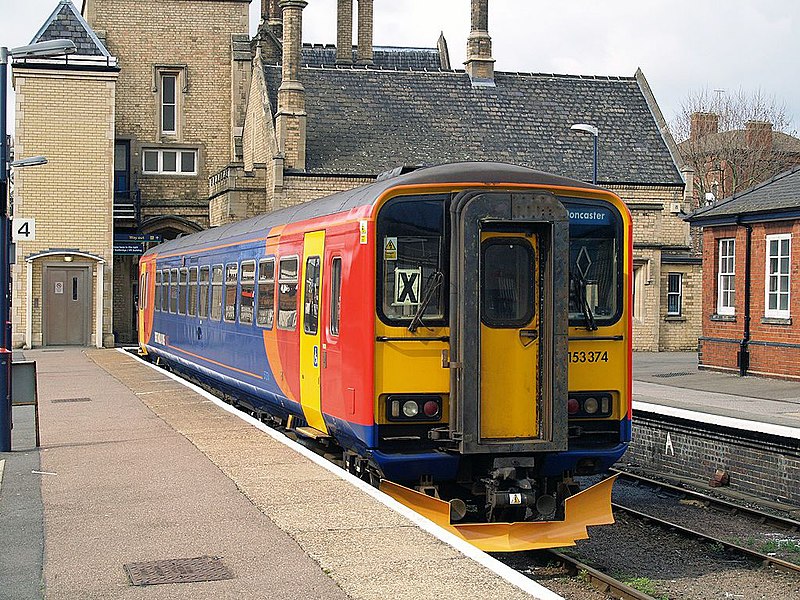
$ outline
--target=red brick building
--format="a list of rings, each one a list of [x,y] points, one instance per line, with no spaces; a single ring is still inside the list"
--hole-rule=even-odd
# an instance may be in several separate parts
[[[700,368],[738,371],[742,376],[747,374],[800,379],[800,244],[797,240],[800,236],[800,167],[795,167],[770,180],[695,212],[687,219],[694,226],[702,228],[703,256],[702,335],[699,339]]]

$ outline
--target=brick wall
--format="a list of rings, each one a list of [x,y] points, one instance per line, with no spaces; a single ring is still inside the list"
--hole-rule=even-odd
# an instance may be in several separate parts
[[[25,257],[52,249],[67,249],[87,253],[104,259],[103,343],[112,346],[113,228],[113,163],[116,72],[26,69],[14,67],[14,86],[16,93],[16,156],[46,155],[48,165],[19,170],[15,173],[14,218],[35,218],[37,240],[17,243],[17,260],[13,267],[12,336],[14,347],[20,347],[24,342],[27,306]],[[36,260],[33,265],[32,321],[33,346],[42,345],[42,265]],[[96,303],[94,299],[96,278],[95,273],[91,281],[91,343],[95,344]],[[72,264],[77,265],[87,261],[77,257]],[[64,260],[60,257],[49,257],[49,261]]]
[[[800,378],[800,328],[794,308],[800,289],[800,251],[797,241],[800,230],[800,221],[753,224],[752,228],[751,249],[750,336],[750,373],[789,378]],[[737,354],[744,332],[745,265],[747,246],[747,236],[745,227],[729,226],[703,228],[703,268],[706,275],[703,282],[703,318],[700,365],[706,368],[738,370]],[[790,319],[773,319],[765,317],[767,236],[781,233],[792,234],[790,265]],[[723,317],[717,315],[719,239],[735,238],[735,302],[734,315]]]
[[[800,505],[800,445],[797,440],[714,426],[702,426],[679,419],[669,419],[636,410],[634,416],[632,437],[633,441],[622,461],[650,470],[684,479],[693,479],[706,484],[719,468],[729,473],[731,489],[769,500]]]

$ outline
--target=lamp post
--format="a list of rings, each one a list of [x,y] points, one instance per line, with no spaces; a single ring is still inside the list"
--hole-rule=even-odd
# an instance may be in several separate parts
[[[8,183],[10,167],[7,134],[7,76],[8,58],[41,58],[64,55],[76,52],[76,45],[70,40],[58,39],[10,49],[0,46],[0,323],[2,323],[2,347],[0,347],[0,452],[7,452],[11,450],[12,406],[11,408],[11,323],[10,312],[11,302],[10,253],[11,234],[8,216]],[[32,166],[46,161],[43,156],[13,162],[14,166]]]
[[[584,123],[580,123],[578,124],[574,124],[569,128],[572,130],[582,131],[587,132],[593,135],[593,178],[592,183],[596,185],[597,184],[598,164],[598,138],[599,132],[598,128],[592,125]]]

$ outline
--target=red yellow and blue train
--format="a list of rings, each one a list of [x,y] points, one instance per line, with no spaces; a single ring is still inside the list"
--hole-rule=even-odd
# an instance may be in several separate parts
[[[166,242],[143,254],[140,264],[139,339],[141,352],[220,390],[249,412],[306,436],[338,445],[349,470],[380,484],[388,493],[483,549],[501,551],[560,546],[586,536],[586,526],[611,522],[609,480],[578,492],[574,476],[601,473],[623,455],[631,435],[631,216],[615,194],[588,184],[516,166],[497,163],[459,163],[415,170],[341,193]]]

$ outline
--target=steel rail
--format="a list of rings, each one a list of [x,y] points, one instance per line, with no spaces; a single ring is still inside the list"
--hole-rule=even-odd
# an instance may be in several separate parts
[[[720,545],[726,549],[735,551],[748,557],[759,561],[766,566],[770,565],[785,572],[800,573],[800,565],[794,564],[721,539],[641,512],[612,501],[612,507],[640,519],[652,522],[666,529],[678,532],[683,535]]]
[[[567,555],[555,550],[546,550],[545,552],[550,555],[558,562],[573,576],[579,576],[601,592],[623,600],[654,600],[654,598],[614,578]]]
[[[702,502],[707,506],[712,506],[719,510],[727,512],[732,515],[744,514],[763,524],[776,525],[792,533],[800,532],[800,521],[789,518],[762,512],[760,510],[740,505],[728,500],[717,498],[701,492],[650,478],[623,470],[612,468],[608,471],[618,475],[621,479],[644,483],[655,488],[662,489]]]

